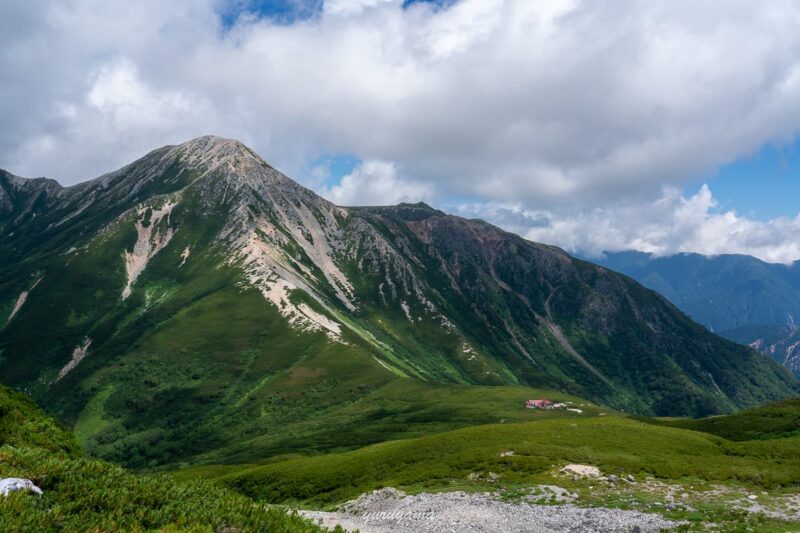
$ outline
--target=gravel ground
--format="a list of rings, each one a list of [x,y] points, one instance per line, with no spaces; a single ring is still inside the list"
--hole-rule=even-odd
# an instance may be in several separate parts
[[[407,496],[396,489],[383,489],[365,495],[345,505],[340,512],[301,511],[305,516],[319,521],[327,527],[341,526],[348,530],[358,530],[362,533],[484,532],[488,533],[505,532],[652,532],[678,527],[678,523],[667,520],[655,514],[604,508],[583,508],[572,505],[539,505],[524,503],[510,503],[497,500],[491,494],[455,492]]]

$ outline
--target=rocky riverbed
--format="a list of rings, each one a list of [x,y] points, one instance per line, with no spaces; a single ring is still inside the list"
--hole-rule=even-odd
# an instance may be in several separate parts
[[[364,495],[346,504],[337,512],[301,511],[305,516],[319,521],[327,527],[341,526],[348,530],[358,530],[362,533],[405,533],[476,532],[480,533],[515,532],[654,532],[677,527],[681,523],[668,520],[656,514],[606,508],[583,508],[570,503],[558,503],[554,505],[504,501],[489,493],[477,493],[455,492],[409,495],[390,487]],[[571,501],[571,495],[567,492],[553,491],[559,502]]]

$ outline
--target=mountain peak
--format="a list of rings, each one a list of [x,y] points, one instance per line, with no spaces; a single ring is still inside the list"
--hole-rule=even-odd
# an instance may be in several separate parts
[[[212,135],[205,135],[184,142],[176,146],[191,151],[215,151],[236,148],[244,148],[250,150],[243,143],[235,139],[231,139]]]
[[[264,196],[262,188],[282,187],[290,189],[301,187],[270,165],[253,150],[240,141],[212,135],[205,135],[174,146],[167,146],[153,153],[157,159],[143,158],[147,167],[161,171],[175,163],[195,176],[189,178],[187,184],[198,180],[202,181],[202,186],[209,186],[212,182],[227,183],[235,189],[243,187],[261,191],[260,196]]]
[[[559,250],[526,241],[488,225],[447,215],[422,204],[358,208],[337,207],[278,172],[238,141],[207,135],[176,146],[166,146],[101,179],[51,195],[8,187],[11,210],[0,209],[0,341],[3,381],[36,394],[51,408],[79,414],[90,405],[108,405],[113,424],[87,432],[86,443],[101,454],[144,466],[160,461],[147,450],[207,454],[205,434],[219,434],[221,419],[233,436],[214,440],[229,449],[265,449],[262,435],[279,435],[289,419],[319,427],[306,413],[373,401],[377,392],[420,381],[420,387],[457,384],[550,386],[642,414],[703,415],[797,393],[792,377],[763,355],[718,338],[627,277],[571,259]],[[149,438],[155,434],[170,446],[154,449]]]
[[[398,205],[402,207],[410,207],[432,211],[436,211],[434,208],[424,202],[420,201],[415,203],[402,202]]]
[[[239,141],[211,135],[207,135],[187,141],[172,148],[168,154],[173,155],[178,155],[188,164],[194,166],[204,166],[210,169],[214,169],[226,163],[237,166],[246,161],[254,161],[260,164],[267,164],[248,147]]]

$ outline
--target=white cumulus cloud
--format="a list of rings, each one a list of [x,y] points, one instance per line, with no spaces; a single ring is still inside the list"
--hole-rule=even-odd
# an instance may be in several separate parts
[[[316,10],[312,16],[289,23],[248,14],[226,27],[220,14],[251,2],[239,0],[32,0],[0,4],[0,166],[22,176],[46,175],[73,184],[121,166],[150,149],[210,133],[241,139],[290,176],[308,175],[310,187],[321,182],[308,167],[327,154],[347,154],[366,162],[391,162],[404,172],[386,188],[370,184],[359,197],[352,177],[327,191],[349,203],[436,193],[437,198],[474,198],[484,205],[518,203],[523,210],[581,213],[621,209],[661,190],[707,179],[721,165],[751,154],[767,144],[793,143],[800,129],[800,5],[797,1],[633,0],[602,2],[591,0],[456,0],[443,7],[397,0],[308,0]],[[733,215],[731,240],[766,239],[760,224]],[[774,255],[784,256],[793,243],[776,245]],[[399,195],[377,191],[408,190]],[[775,221],[769,229],[790,223]]]
[[[377,205],[388,205],[403,202],[409,202],[430,201],[434,196],[434,190],[430,185],[399,177],[395,163],[373,160],[367,160],[356,166],[351,173],[342,178],[339,184],[322,191],[323,195],[336,204],[346,206]]]
[[[398,5],[402,7],[403,0],[326,0],[323,5],[324,12],[327,14],[340,15],[351,15],[360,13],[364,9],[390,4]]]
[[[657,199],[648,201],[636,200],[617,203],[607,207],[565,212],[526,209],[518,204],[467,204],[456,207],[464,216],[485,218],[535,241],[554,244],[573,252],[596,257],[605,252],[636,250],[648,252],[661,256],[684,252],[696,252],[708,255],[731,254],[731,253],[752,255],[769,262],[790,263],[800,258],[800,216],[779,218],[765,221],[755,220],[719,206],[708,186],[704,184],[696,194],[686,198],[675,188],[667,188]]]

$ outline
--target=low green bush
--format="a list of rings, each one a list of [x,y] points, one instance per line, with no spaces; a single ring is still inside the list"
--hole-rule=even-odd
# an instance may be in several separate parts
[[[595,417],[582,419],[551,419],[519,424],[493,424],[452,431],[426,437],[388,442],[345,453],[293,458],[260,466],[242,467],[239,471],[228,468],[219,473],[218,481],[245,494],[267,502],[304,502],[322,506],[346,500],[366,491],[385,486],[415,489],[447,488],[455,483],[466,484],[471,473],[492,472],[500,475],[500,484],[546,482],[554,470],[567,463],[581,463],[599,466],[606,473],[652,476],[666,480],[691,478],[722,482],[733,481],[765,487],[800,485],[800,437],[763,441],[734,442],[699,432],[657,426],[622,417]]]
[[[699,419],[664,419],[642,418],[642,420],[654,424],[700,431],[720,436],[732,441],[764,440],[796,436],[800,436],[800,398],[793,398],[753,408],[747,409],[725,416],[717,416]]]
[[[125,531],[206,532],[316,532],[322,530],[309,521],[279,508],[269,508],[246,497],[203,481],[181,482],[167,476],[139,476],[106,462],[84,458],[80,455],[70,434],[44,415],[24,397],[0,387],[0,478],[15,477],[30,479],[45,492],[42,496],[19,492],[0,499],[0,531],[28,532],[69,531],[116,532]]]

